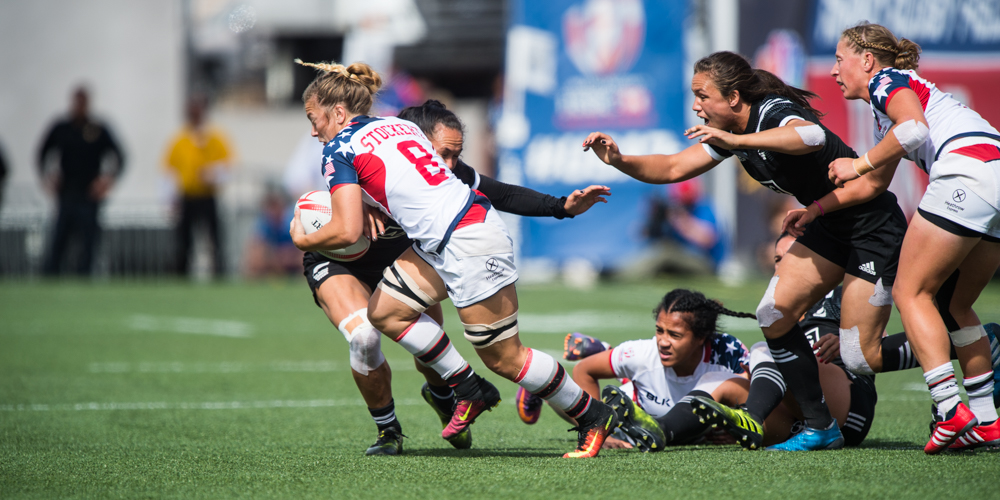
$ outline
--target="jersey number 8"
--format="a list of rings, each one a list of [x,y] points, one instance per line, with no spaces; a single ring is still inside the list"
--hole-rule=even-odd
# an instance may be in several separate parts
[[[398,143],[397,148],[415,167],[428,184],[435,187],[445,181],[448,177],[447,170],[441,167],[437,162],[433,160],[433,155],[429,153],[416,141],[411,140]],[[439,169],[438,173],[432,174],[427,167],[429,165]],[[423,156],[415,156],[410,149],[416,148]]]

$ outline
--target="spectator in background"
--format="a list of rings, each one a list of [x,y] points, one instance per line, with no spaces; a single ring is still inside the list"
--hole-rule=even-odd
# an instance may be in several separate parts
[[[79,252],[71,271],[78,275],[85,276],[91,274],[94,254],[99,236],[98,210],[124,166],[124,155],[107,126],[89,116],[89,95],[87,89],[81,86],[73,91],[69,116],[57,121],[45,136],[38,157],[38,166],[47,189],[56,196],[57,204],[57,217],[42,271],[47,275],[61,274],[65,252],[74,240],[79,240]],[[50,168],[51,154],[58,155],[55,168]]]
[[[652,245],[637,258],[632,260],[619,273],[621,277],[630,279],[646,277],[659,273],[696,274],[710,274],[715,272],[717,266],[724,256],[724,247],[710,203],[702,197],[701,187],[698,178],[679,183],[666,185],[666,197],[656,196],[651,200],[649,214],[644,231]]]
[[[6,185],[6,180],[9,170],[4,153],[2,147],[0,147],[0,209],[2,209],[3,201],[4,190]]]
[[[190,257],[196,224],[202,224],[207,227],[213,254],[213,274],[218,275],[224,271],[223,253],[220,238],[220,228],[216,197],[218,188],[228,172],[232,158],[227,140],[221,131],[205,124],[206,100],[203,96],[195,96],[188,100],[186,112],[186,123],[172,140],[166,154],[165,163],[168,172],[174,176],[179,193],[179,218],[176,233],[177,246],[176,269],[179,275],[186,276],[190,269]]]
[[[302,272],[302,252],[294,245],[288,230],[290,221],[294,215],[294,204],[289,201],[281,189],[276,186],[269,186],[263,200],[260,213],[256,221],[254,234],[249,238],[245,253],[245,274],[252,278],[298,274]]]

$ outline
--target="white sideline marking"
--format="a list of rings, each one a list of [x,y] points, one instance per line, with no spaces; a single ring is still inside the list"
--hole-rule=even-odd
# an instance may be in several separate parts
[[[91,373],[233,373],[258,372],[297,372],[316,373],[346,371],[350,370],[349,363],[326,360],[319,361],[279,361],[258,364],[237,362],[199,363],[169,362],[141,362],[137,363],[121,362],[90,363],[87,370]],[[392,371],[416,371],[412,361],[402,360],[389,360]]]
[[[36,412],[49,411],[105,411],[128,410],[229,410],[252,409],[281,408],[316,408],[346,406],[366,406],[362,398],[348,399],[288,400],[248,401],[208,402],[165,402],[99,403],[95,402],[68,404],[16,404],[0,405],[0,411],[13,412],[32,411]],[[397,399],[394,404],[406,406],[428,404],[421,399]]]
[[[132,315],[126,322],[129,328],[140,331],[163,331],[177,333],[212,335],[236,338],[247,338],[253,335],[253,325],[244,322],[227,320],[206,319],[185,317],[159,317],[147,315]]]

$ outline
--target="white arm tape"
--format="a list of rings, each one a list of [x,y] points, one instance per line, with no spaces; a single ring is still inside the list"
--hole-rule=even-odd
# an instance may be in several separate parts
[[[912,119],[896,125],[893,132],[900,144],[907,153],[910,153],[918,148],[927,140],[929,133],[929,128],[923,123]]]
[[[825,144],[826,140],[825,131],[818,125],[812,124],[814,125],[794,127],[795,130],[799,135],[806,146],[820,146]]]

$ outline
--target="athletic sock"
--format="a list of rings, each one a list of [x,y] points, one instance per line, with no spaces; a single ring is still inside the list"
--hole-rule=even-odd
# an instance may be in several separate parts
[[[592,407],[593,398],[579,387],[566,372],[562,366],[551,356],[535,349],[530,349],[526,360],[522,368],[513,381],[531,393],[547,401],[555,407],[563,411],[569,416],[575,419],[581,427],[587,427],[597,415],[587,411]]]
[[[700,422],[698,416],[693,413],[691,402],[694,396],[699,396],[711,399],[711,395],[704,391],[694,390],[683,397],[663,416],[656,419],[666,436],[668,444],[684,444],[691,443],[705,434],[710,428],[710,424]]]
[[[417,320],[406,329],[396,341],[400,346],[413,355],[423,364],[434,369],[452,388],[459,380],[449,380],[459,374],[469,370],[461,379],[463,380],[472,374],[472,370],[464,359],[454,347],[442,328],[430,317],[422,313]]]
[[[748,397],[745,405],[746,409],[758,423],[762,423],[781,402],[786,391],[786,385],[776,363],[769,361],[762,361],[755,364],[751,358],[751,380]]]
[[[432,399],[437,407],[443,412],[447,414],[451,412],[454,406],[455,400],[455,394],[452,388],[448,385],[440,386],[436,386],[428,384],[428,386],[432,395]]]
[[[401,432],[401,426],[396,417],[394,410],[394,400],[390,400],[389,404],[383,407],[374,409],[370,408],[368,409],[380,432],[385,429],[392,427]]]
[[[929,389],[933,401],[937,408],[939,416],[943,419],[947,419],[948,413],[958,405],[961,401],[952,363],[948,362],[930,370],[924,373],[924,377]]]
[[[765,340],[789,391],[795,398],[803,414],[806,426],[815,429],[827,429],[834,420],[826,404],[819,378],[818,362],[809,342],[800,326],[796,323],[787,333],[778,338]]]
[[[993,391],[994,387],[993,372],[991,371],[980,375],[963,379],[963,386],[965,387],[969,401],[969,407],[980,423],[979,425],[985,425],[997,420],[998,414],[993,402]]]
[[[904,332],[881,338],[882,373],[888,372],[905,370],[914,368],[919,365]]]

